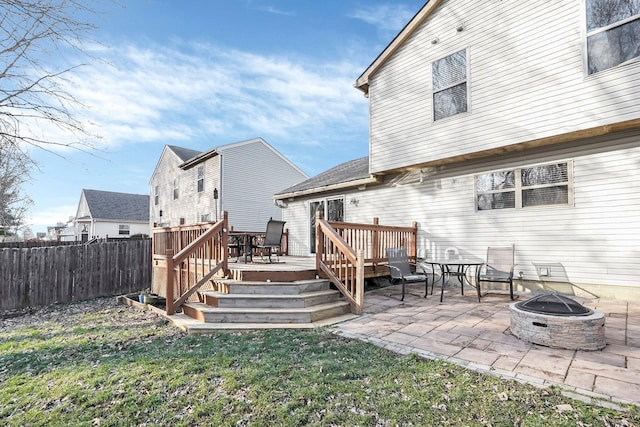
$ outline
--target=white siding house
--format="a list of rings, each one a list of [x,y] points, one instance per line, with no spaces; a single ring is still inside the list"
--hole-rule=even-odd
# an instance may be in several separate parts
[[[150,181],[151,191],[150,222],[158,226],[174,226],[182,224],[193,224],[218,220],[224,210],[229,213],[229,223],[235,230],[258,231],[265,229],[268,218],[281,219],[281,211],[274,203],[272,196],[277,190],[295,184],[308,178],[306,174],[261,138],[248,140],[220,146],[204,152],[168,145],[164,148]]]
[[[149,195],[144,195],[95,190],[83,189],[81,195],[73,225],[75,241],[85,241],[95,238],[128,238],[135,235],[150,235],[149,216]]]
[[[385,225],[405,225],[418,221],[418,255],[441,258],[448,249],[470,257],[484,258],[487,246],[516,244],[516,274],[530,290],[553,289],[600,296],[640,299],[640,192],[640,57],[640,9],[598,17],[596,3],[620,4],[607,0],[538,2],[479,2],[471,0],[430,0],[355,82],[370,101],[370,134],[369,179],[379,181],[369,185],[345,185],[340,189],[344,202],[345,221],[370,223],[375,216]],[[285,189],[274,197],[288,203],[283,214],[290,231],[290,240],[300,240],[299,253],[309,252],[308,227],[311,202],[332,194],[320,186],[310,186],[303,195]]]

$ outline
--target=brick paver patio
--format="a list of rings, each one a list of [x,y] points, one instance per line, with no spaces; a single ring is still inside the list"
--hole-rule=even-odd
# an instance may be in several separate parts
[[[423,286],[410,285],[404,302],[398,301],[399,285],[366,292],[365,297],[365,313],[356,319],[336,325],[336,334],[371,342],[404,354],[412,352],[427,358],[442,359],[480,371],[541,386],[558,384],[571,396],[597,404],[614,406],[619,403],[630,403],[640,405],[640,305],[632,302],[571,297],[582,304],[605,314],[606,348],[596,351],[554,349],[521,341],[510,333],[509,296],[500,294],[488,294],[479,304],[472,289],[461,296],[458,288],[446,288],[443,304],[439,302],[439,296],[423,297]]]

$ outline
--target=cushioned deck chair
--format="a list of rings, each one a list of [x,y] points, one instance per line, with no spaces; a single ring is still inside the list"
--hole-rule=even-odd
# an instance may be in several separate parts
[[[267,224],[267,227],[264,240],[262,243],[255,246],[257,248],[264,249],[268,249],[268,262],[271,263],[273,262],[271,257],[274,248],[281,248],[282,244],[282,239],[285,222],[286,221],[282,221],[270,219]],[[275,254],[278,261],[279,261],[278,253],[276,250]],[[263,253],[264,252],[260,251],[261,256],[264,261]]]
[[[427,289],[428,285],[427,280],[427,275],[421,272],[415,271],[415,264],[410,263],[404,246],[398,248],[386,248],[386,255],[388,259],[388,265],[392,281],[401,281],[402,285],[402,295],[400,300],[403,301],[405,294],[405,284],[409,282],[425,281],[425,298],[427,295]]]
[[[476,283],[476,287],[478,295],[478,301],[480,301],[481,295],[481,282],[500,282],[509,284],[510,296],[511,300],[514,300],[513,287],[514,257],[514,245],[504,247],[488,247],[486,263],[481,266],[477,271]]]

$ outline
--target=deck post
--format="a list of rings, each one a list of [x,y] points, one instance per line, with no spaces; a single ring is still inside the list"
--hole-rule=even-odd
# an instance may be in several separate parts
[[[361,248],[357,251],[356,270],[356,283],[355,302],[356,300],[355,314],[359,315],[362,314],[364,301],[364,278],[365,274],[364,267],[364,252]]]
[[[377,260],[381,258],[380,250],[379,235],[378,227],[374,227],[372,234],[372,257],[374,269],[377,264]],[[379,218],[374,216],[373,221],[373,225],[378,226],[379,224]]]
[[[417,233],[418,223],[415,221],[412,222],[412,227],[414,230],[412,234],[412,240],[413,240],[411,245],[412,255],[414,257],[414,261],[417,262]]]
[[[318,273],[320,270],[320,266],[322,259],[322,253],[324,249],[323,245],[324,239],[322,235],[322,230],[320,225],[320,221],[323,216],[321,211],[317,209],[316,214],[315,227],[316,231],[315,235],[316,241],[314,242],[315,246],[316,264],[316,269]]]
[[[167,249],[165,253],[166,257],[166,314],[170,315],[174,314],[175,310],[174,305],[174,264],[173,260],[174,250],[172,249]]]
[[[221,245],[222,255],[221,253],[222,261],[222,270],[224,275],[229,275],[228,264],[228,239],[229,239],[228,235],[229,231],[227,227],[228,227],[228,211],[222,211],[222,220],[224,223],[222,230],[222,235],[221,239],[222,239]]]

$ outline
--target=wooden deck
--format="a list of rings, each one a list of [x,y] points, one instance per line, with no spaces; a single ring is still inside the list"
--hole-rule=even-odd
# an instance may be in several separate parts
[[[257,255],[252,262],[245,263],[241,261],[237,262],[229,261],[228,266],[229,270],[233,271],[244,272],[271,271],[299,271],[316,270],[316,260],[314,256],[303,257],[295,256],[280,256],[279,262],[269,263],[262,260]],[[389,276],[389,268],[380,264],[376,266],[370,265],[365,265],[365,278]]]
[[[355,317],[348,309],[347,301],[340,302],[339,293],[334,290],[330,291],[328,280],[318,276],[315,257],[280,256],[279,262],[269,263],[257,256],[252,262],[232,261],[228,263],[229,277],[215,279],[214,289],[202,289],[199,293],[203,299],[199,302],[187,301],[180,312],[170,315],[155,307],[151,307],[181,329],[190,334],[210,333],[221,330],[250,330],[270,328],[288,328],[305,329],[325,326],[341,322]],[[376,275],[382,275],[383,267],[378,265]],[[130,305],[143,305],[131,300]],[[298,289],[284,292],[284,288]],[[373,274],[373,267],[366,270]],[[314,288],[320,285],[323,290]],[[336,293],[332,298],[329,293]]]

